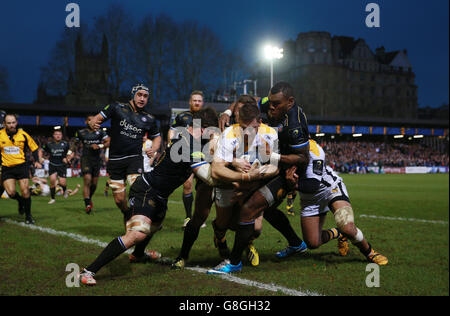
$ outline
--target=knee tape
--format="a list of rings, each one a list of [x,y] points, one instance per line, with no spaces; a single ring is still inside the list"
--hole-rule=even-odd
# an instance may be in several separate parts
[[[125,191],[125,185],[123,180],[108,180],[109,187],[110,187],[113,193],[120,193]]]
[[[352,209],[349,205],[344,207],[340,208],[334,213],[334,216],[338,229],[342,229],[343,227],[349,223],[354,223],[354,214]]]
[[[140,175],[138,174],[134,174],[130,175],[127,175],[127,183],[131,186]]]
[[[150,225],[147,223],[139,219],[135,219],[127,222],[126,225],[127,231],[137,231],[148,235],[151,231]]]

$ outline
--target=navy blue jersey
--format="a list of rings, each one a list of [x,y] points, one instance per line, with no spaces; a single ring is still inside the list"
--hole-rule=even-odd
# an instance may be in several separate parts
[[[100,113],[104,118],[106,120],[111,119],[110,137],[111,137],[109,156],[109,160],[121,159],[123,158],[142,155],[143,136],[147,133],[150,140],[160,135],[159,124],[155,117],[144,111],[135,112],[130,104],[113,103],[105,107]]]
[[[296,104],[294,104],[281,121],[277,122],[268,118],[268,124],[277,129],[279,138],[280,154],[284,155],[295,154],[297,149],[309,145],[309,130],[306,116],[301,107]],[[267,102],[259,107],[261,111],[267,115],[269,107],[269,102]]]
[[[145,180],[153,189],[157,191],[160,196],[167,198],[171,193],[188,179],[192,173],[192,169],[207,163],[204,155],[201,151],[201,145],[200,149],[196,149],[193,137],[189,134],[188,136],[180,135],[176,138],[174,138],[172,143],[168,145],[166,149],[152,171],[143,175]]]
[[[70,147],[68,142],[67,142],[63,140],[58,142],[52,141],[42,146],[42,149],[49,154],[49,160],[50,164],[57,166],[62,166],[66,164],[62,160],[66,157]]]
[[[192,113],[189,111],[184,111],[186,112],[182,112],[177,115],[171,125],[171,128],[182,127],[186,127],[186,128],[192,123],[193,119]]]
[[[82,155],[83,157],[87,157],[97,159],[100,155],[100,149],[93,149],[91,145],[95,144],[98,145],[102,144],[105,138],[109,136],[102,130],[94,131],[89,128],[85,128],[76,132],[75,136],[77,141],[81,142],[83,144]]]

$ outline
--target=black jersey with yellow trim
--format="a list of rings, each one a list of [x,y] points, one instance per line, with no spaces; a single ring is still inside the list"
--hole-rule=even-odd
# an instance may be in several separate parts
[[[142,153],[143,136],[147,134],[148,138],[151,139],[160,136],[160,130],[159,121],[152,115],[144,111],[134,111],[130,103],[125,104],[119,103],[113,103],[106,106],[100,113],[105,120],[111,119],[111,127],[109,131],[111,139],[109,153],[109,160],[120,159],[132,156],[140,156]]]
[[[172,139],[172,143],[170,143],[163,153],[152,171],[143,175],[145,181],[162,197],[167,198],[171,193],[185,182],[189,178],[192,173],[192,169],[207,163],[205,156],[201,150],[201,141],[196,142],[190,133],[184,133]]]

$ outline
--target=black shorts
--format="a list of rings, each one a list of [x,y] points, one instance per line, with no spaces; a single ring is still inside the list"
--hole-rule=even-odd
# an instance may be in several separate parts
[[[107,166],[107,171],[111,180],[125,180],[127,177],[127,175],[138,174],[143,174],[143,155],[138,155],[140,156],[135,156],[127,158],[117,160],[113,159],[109,159]]]
[[[138,177],[130,189],[129,197],[129,201],[131,216],[138,215],[142,215],[150,218],[152,222],[157,223],[161,223],[164,219],[166,215],[168,199],[162,197],[158,195],[155,189],[145,183],[142,177]]]
[[[91,174],[92,177],[98,177],[100,172],[100,166],[101,166],[100,162],[100,158],[94,159],[96,158],[84,156],[81,159],[81,173],[83,176],[87,174]]]
[[[29,172],[29,165],[28,163],[24,163],[18,165],[9,167],[3,166],[2,167],[1,178],[2,182],[9,179],[14,179],[18,180],[23,179],[28,179],[30,175]]]
[[[62,178],[66,178],[67,174],[67,169],[66,165],[54,165],[50,163],[49,166],[49,175],[51,175],[55,173],[57,173],[57,176]]]

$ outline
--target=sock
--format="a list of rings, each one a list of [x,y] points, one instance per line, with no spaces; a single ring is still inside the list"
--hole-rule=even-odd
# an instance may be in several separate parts
[[[89,198],[85,198],[84,201],[86,208],[90,203],[91,199]]]
[[[226,234],[227,230],[226,229],[224,230],[217,227],[216,222],[215,220],[212,221],[212,225],[214,232],[215,237],[217,240],[217,247],[220,248],[225,248],[227,247],[226,240]]]
[[[66,192],[67,186],[60,185],[63,191],[62,193],[64,194]]]
[[[136,257],[140,257],[144,256],[144,253],[145,249],[149,243],[154,234],[150,233],[144,240],[135,245],[135,248],[132,254]]]
[[[179,256],[180,257],[184,259],[188,259],[190,251],[194,243],[197,239],[199,234],[200,228],[201,227],[195,227],[192,222],[193,221],[189,221],[189,222],[185,228],[184,233],[183,241]]]
[[[98,185],[91,185],[90,188],[90,199],[92,199],[92,197],[94,194],[96,190],[97,186]]]
[[[4,189],[4,188],[0,182],[0,196],[2,196],[5,190]]]
[[[248,246],[251,239],[254,233],[254,223],[240,224],[236,232],[234,245],[230,257],[230,263],[237,266],[241,261],[242,255],[245,250]]]
[[[31,215],[31,197],[27,197],[29,198],[23,198],[24,211],[27,218],[29,218]]]
[[[285,214],[278,209],[269,209],[264,212],[264,218],[276,229],[286,238],[290,246],[298,247],[302,244],[302,239],[296,234],[289,221]]]
[[[56,189],[55,187],[52,188],[51,186],[50,191],[51,195],[51,199],[55,199]]]
[[[368,257],[373,251],[373,249],[370,243],[368,243],[369,249],[365,251],[364,251],[360,249],[360,251],[364,256]]]
[[[187,218],[192,218],[192,210],[193,198],[193,194],[191,193],[189,194],[183,194],[183,198],[182,196],[184,207],[185,207],[186,217]]]
[[[341,237],[343,235],[335,228],[330,228],[332,229],[324,230],[322,232],[322,237],[321,235],[322,240],[322,244],[324,244],[330,241],[331,240]]]
[[[10,196],[11,199],[14,199],[18,201],[19,207],[19,212],[21,212],[21,211],[24,206],[24,198],[20,196],[20,194],[16,192],[13,196]]]
[[[85,268],[91,272],[96,273],[104,266],[113,260],[121,254],[127,250],[120,237],[118,237],[109,243],[92,264]]]

